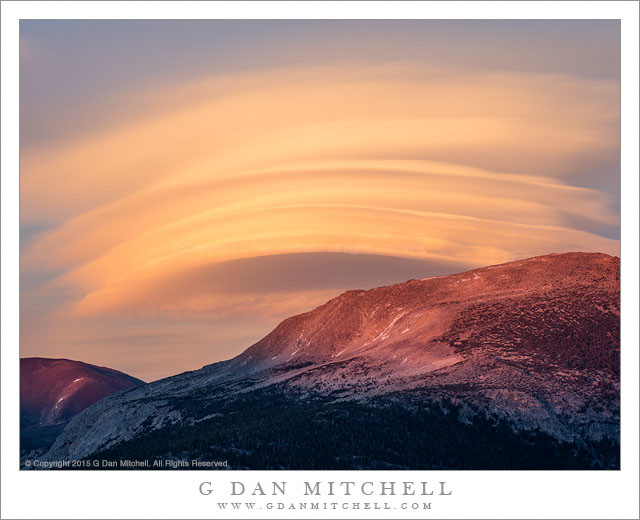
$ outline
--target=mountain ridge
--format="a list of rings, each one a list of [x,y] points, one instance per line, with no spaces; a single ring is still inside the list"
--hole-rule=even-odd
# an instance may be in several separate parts
[[[515,436],[538,432],[557,442],[585,447],[602,442],[615,442],[619,435],[619,258],[597,253],[566,253],[537,257],[473,270],[452,275],[415,280],[364,291],[348,291],[309,312],[288,318],[238,356],[110,397],[83,411],[68,425],[47,455],[52,458],[80,457],[135,445],[139,439],[200,424],[216,425],[217,410],[256,397],[271,395],[274,402],[282,397],[293,408],[320,398],[332,406],[345,401],[368,404],[383,399],[386,406],[393,402],[412,413],[421,408],[454,406],[458,424],[474,424],[486,418],[505,424]]]
[[[62,358],[26,357],[20,359],[20,403],[21,451],[48,448],[62,428],[76,415],[84,409],[108,395],[140,386],[146,383],[120,371],[83,362]]]

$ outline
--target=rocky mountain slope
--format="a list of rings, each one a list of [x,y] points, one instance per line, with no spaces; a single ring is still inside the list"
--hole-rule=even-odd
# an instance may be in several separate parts
[[[59,432],[65,424],[81,411],[108,395],[140,386],[146,383],[119,371],[67,359],[35,358],[20,358],[20,410],[21,428],[24,443],[30,447],[43,434],[48,438],[50,433]]]
[[[496,468],[563,468],[616,467],[619,459],[619,259],[602,254],[573,253],[544,256],[448,276],[423,279],[365,291],[349,291],[311,311],[282,321],[272,332],[237,357],[104,399],[75,417],[46,456],[55,460],[96,456],[178,456],[190,458],[227,457],[230,467],[271,468],[423,468],[427,467]],[[405,444],[422,446],[429,438],[429,446],[406,452]],[[368,440],[353,444],[354,434]],[[322,441],[313,433],[327,430]]]

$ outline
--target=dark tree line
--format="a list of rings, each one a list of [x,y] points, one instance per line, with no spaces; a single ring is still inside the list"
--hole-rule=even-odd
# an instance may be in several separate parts
[[[424,405],[415,409],[402,406],[391,400],[382,399],[367,405],[351,401],[329,402],[323,399],[295,400],[275,390],[261,390],[252,392],[236,400],[215,403],[219,416],[190,425],[175,425],[152,431],[145,435],[97,454],[96,458],[117,460],[121,458],[150,459],[176,458],[210,460],[227,460],[231,469],[574,469],[619,468],[619,445],[612,441],[579,445],[559,442],[542,432],[514,432],[506,422],[478,416],[471,425],[458,421],[458,409],[450,403],[443,406]],[[187,400],[173,404],[182,408],[186,414],[206,415],[213,403],[197,400]]]

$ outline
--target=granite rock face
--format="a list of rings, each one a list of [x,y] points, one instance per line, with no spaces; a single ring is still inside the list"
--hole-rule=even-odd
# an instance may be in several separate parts
[[[256,421],[255,405],[287,423],[287,410],[324,427],[323,409],[330,417],[337,438],[365,428],[360,418],[378,416],[383,427],[391,411],[403,414],[396,421],[419,420],[455,437],[458,428],[484,428],[490,440],[492,428],[500,428],[506,445],[523,446],[558,443],[569,455],[559,460],[582,457],[573,467],[616,467],[615,447],[619,444],[620,290],[619,259],[602,254],[570,253],[549,255],[448,276],[422,279],[365,291],[348,291],[312,311],[284,320],[272,332],[237,357],[102,399],[76,416],[65,429],[46,456],[52,460],[80,458],[99,454],[135,455],[146,438],[159,455],[180,453],[195,458],[260,449],[240,441],[224,446],[225,434],[244,420],[255,431],[274,431],[268,441],[289,451],[315,445],[310,433],[300,431],[292,440],[284,441],[288,434]],[[387,459],[356,458],[360,449],[328,444],[320,449],[341,452],[326,467],[381,468]],[[261,469],[279,466],[262,458],[237,455],[246,467]],[[373,440],[381,453],[394,442],[392,428]],[[189,444],[171,441],[174,432],[201,431]],[[427,465],[389,455],[396,467],[422,468]],[[435,466],[460,467],[460,462],[447,463],[446,441],[442,440],[443,454]],[[468,465],[468,469],[493,469],[488,461]],[[608,456],[600,456],[597,446],[608,445]],[[234,431],[237,437],[251,439],[251,432]],[[420,439],[407,425],[407,435]],[[518,467],[530,467],[530,462],[514,463]]]

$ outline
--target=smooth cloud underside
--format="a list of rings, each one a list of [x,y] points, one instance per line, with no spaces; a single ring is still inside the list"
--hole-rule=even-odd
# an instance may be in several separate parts
[[[136,98],[127,100],[121,122],[100,133],[26,150],[21,155],[21,219],[26,226],[47,223],[51,230],[29,242],[21,258],[22,271],[52,273],[43,291],[67,294],[65,312],[77,316],[125,313],[178,314],[229,307],[247,313],[233,287],[207,290],[205,266],[246,258],[295,252],[343,251],[434,260],[450,264],[487,265],[550,252],[595,251],[619,255],[619,242],[599,233],[620,225],[607,194],[579,186],[569,174],[618,149],[618,84],[572,77],[507,73],[467,74],[393,66],[372,68],[357,66],[287,69],[219,78],[138,94],[154,101],[158,111],[129,110]],[[287,296],[256,293],[254,305],[244,292],[242,298],[257,312],[268,312]],[[298,294],[303,288],[292,288],[289,297],[309,301]],[[189,284],[181,288],[174,281],[188,275]]]

